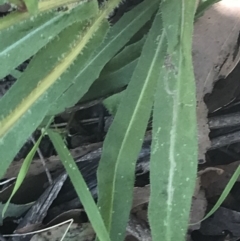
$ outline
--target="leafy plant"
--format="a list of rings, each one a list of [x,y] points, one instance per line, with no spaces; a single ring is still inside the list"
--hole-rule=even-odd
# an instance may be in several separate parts
[[[84,102],[112,95],[103,102],[113,113],[115,117],[104,142],[103,151],[98,170],[98,209],[91,196],[84,181],[59,134],[48,128],[47,132],[66,169],[81,200],[100,241],[112,240],[117,241],[124,240],[126,227],[132,202],[136,160],[140,151],[149,119],[153,113],[152,148],[150,169],[151,185],[151,194],[149,210],[149,217],[153,240],[183,240],[186,232],[190,206],[196,175],[197,155],[195,81],[193,73],[191,52],[193,25],[196,7],[195,1],[155,0],[145,0],[123,15],[112,27],[107,19],[112,12],[122,2],[118,0],[109,0],[99,5],[97,0],[83,1],[84,0],[14,1],[7,1],[15,4],[17,10],[2,18],[0,25],[0,79],[13,72],[18,79],[12,87],[0,100],[0,179],[4,174],[14,157],[30,135],[52,117],[75,105],[78,101]],[[21,74],[15,70],[17,66],[26,60],[30,61],[26,70]],[[207,1],[199,5],[197,14],[202,13],[211,2]],[[36,148],[28,154],[31,158]],[[28,161],[22,169],[27,170]],[[0,0],[0,5],[6,1]],[[81,180],[80,186],[77,180]]]

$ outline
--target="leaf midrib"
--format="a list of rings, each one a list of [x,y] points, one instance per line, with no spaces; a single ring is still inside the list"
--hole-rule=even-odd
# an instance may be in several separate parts
[[[82,39],[58,65],[54,68],[53,69],[27,97],[16,107],[16,109],[7,116],[0,122],[0,126],[2,125],[1,129],[0,130],[0,139],[14,124],[14,123],[26,113],[36,101],[38,99],[53,85],[65,70],[70,66],[72,62],[78,55],[84,47],[93,34],[98,28],[105,16],[103,11],[103,13],[97,18],[96,17],[96,22],[92,25],[87,33]]]
[[[163,35],[162,35],[158,45],[158,47],[153,59],[152,63],[150,67],[146,78],[147,80],[144,84],[141,92],[140,95],[139,101],[137,103],[132,116],[134,117],[132,119],[131,117],[130,123],[127,128],[126,133],[128,133],[132,126],[134,122],[136,114],[139,108],[141,101],[142,100],[146,89],[149,82],[149,78],[150,78],[159,52],[160,52],[162,44],[163,41],[165,36]],[[121,154],[129,135],[127,134],[124,138],[121,146],[119,150],[120,156],[119,154],[116,160],[116,164],[114,170],[114,178],[112,184],[112,190],[111,195],[112,193],[111,200],[110,198],[111,202],[110,208],[111,207],[109,214],[109,220],[110,220],[109,224],[112,224],[112,215],[113,205],[114,199],[113,199],[115,191],[115,187],[116,179],[117,175],[116,175],[120,161],[118,161],[122,158],[120,158]]]

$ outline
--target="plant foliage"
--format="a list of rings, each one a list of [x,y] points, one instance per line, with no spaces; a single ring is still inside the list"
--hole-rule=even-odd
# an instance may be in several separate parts
[[[103,145],[103,151],[97,174],[98,182],[98,207],[94,202],[76,165],[59,134],[48,128],[47,132],[67,171],[78,195],[81,200],[99,240],[104,241],[123,241],[131,207],[135,175],[135,164],[142,145],[149,118],[153,117],[152,141],[150,166],[151,192],[149,210],[149,218],[153,241],[163,240],[167,241],[184,240],[187,227],[191,200],[196,177],[197,157],[196,116],[195,84],[193,72],[191,52],[194,19],[215,1],[210,0],[200,4],[195,17],[196,1],[178,0],[145,0],[135,6],[121,17],[115,24],[111,24],[108,19],[112,12],[121,4],[121,0],[108,0],[100,4],[97,0],[50,0],[46,1],[28,0],[0,0],[0,5],[6,2],[13,4],[17,9],[0,19],[0,79],[12,74],[18,79],[11,88],[0,100],[0,178],[2,178],[14,157],[32,133],[46,121],[78,103],[104,98],[104,104],[114,116],[114,120],[108,132]],[[16,187],[17,189],[23,180],[37,146],[35,146],[24,163]],[[22,74],[16,68],[25,61],[30,62]]]

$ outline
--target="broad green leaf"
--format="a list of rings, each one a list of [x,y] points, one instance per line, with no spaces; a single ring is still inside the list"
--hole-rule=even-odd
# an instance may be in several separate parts
[[[53,38],[58,34],[65,28],[77,21],[83,21],[90,18],[97,14],[98,10],[98,6],[95,1],[90,1],[85,3],[78,6],[68,13],[49,12],[35,16],[30,18],[26,21],[18,23],[11,27],[0,31],[0,60],[1,64],[0,75],[0,79],[6,76],[9,72],[27,59],[33,55],[49,42]]]
[[[47,132],[62,162],[62,163],[66,170],[78,196],[81,201],[91,223],[100,241],[110,241],[109,236],[97,206],[95,203],[90,191],[83,177],[71,155],[70,151],[67,148],[64,142],[59,134],[48,128]]]
[[[24,180],[26,176],[33,158],[36,152],[43,137],[43,132],[42,134],[39,138],[37,142],[36,142],[31,150],[28,154],[26,158],[25,158],[21,167],[14,186],[13,190],[11,194],[2,211],[2,217],[4,217],[8,207],[12,198],[18,190]]]
[[[157,14],[148,35],[141,55],[131,80],[126,90],[118,108],[116,115],[104,142],[102,155],[97,173],[99,197],[98,203],[101,213],[106,225],[107,229],[110,233],[111,240],[118,241],[122,241],[124,238],[126,225],[128,220],[132,202],[133,188],[135,176],[135,169],[136,161],[142,145],[146,129],[152,108],[155,89],[157,81],[160,72],[159,67],[164,59],[166,47],[166,40],[162,33],[161,14]]]
[[[73,106],[88,90],[94,81],[98,78],[101,71],[107,62],[116,54],[143,25],[150,19],[152,15],[156,10],[157,0],[153,0],[150,2],[147,0],[137,6],[126,14],[113,26],[105,40],[95,53],[93,58],[92,58],[84,65],[77,64],[76,60],[75,70],[72,70],[73,75],[70,76],[74,84],[66,91],[56,103],[54,103],[48,115],[53,115],[58,114],[62,112],[67,108]],[[70,77],[65,77],[68,79]]]
[[[50,105],[71,85],[71,79],[62,78],[59,76],[70,73],[65,72],[71,65],[76,58],[82,58],[87,61],[89,56],[85,56],[85,50],[89,53],[89,49],[93,52],[101,43],[107,32],[109,25],[105,18],[105,13],[101,12],[97,18],[87,27],[82,24],[76,23],[65,30],[55,39],[37,54],[24,73],[8,92],[0,100],[1,119],[0,124],[0,153],[5,157],[0,163],[0,176],[3,175],[10,162],[26,140],[42,121],[49,110]],[[84,48],[88,44],[89,48]],[[83,54],[79,55],[80,51]],[[81,28],[84,27],[84,31]]]
[[[26,6],[29,13],[32,14],[36,14],[38,11],[38,0],[24,0]]]
[[[197,146],[196,123],[196,93],[192,62],[192,53],[191,51],[195,5],[195,1],[191,1],[183,0],[179,1],[171,0],[162,1],[161,8],[163,23],[163,30],[168,42],[168,48],[164,65],[160,68],[161,72],[161,77],[159,78],[155,97],[153,116],[153,135],[150,166],[150,174],[151,192],[148,212],[153,241],[159,241],[159,239],[166,241],[185,240],[185,236],[188,224],[191,202],[195,184],[197,168]],[[174,14],[169,14],[174,10]]]

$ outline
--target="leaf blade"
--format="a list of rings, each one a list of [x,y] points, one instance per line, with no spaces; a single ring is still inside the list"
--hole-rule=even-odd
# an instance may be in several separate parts
[[[145,1],[136,7],[124,16],[113,26],[102,45],[99,47],[91,60],[79,70],[78,68],[73,76],[73,80],[76,85],[71,86],[52,107],[52,109],[49,113],[49,115],[59,114],[67,108],[73,105],[87,92],[94,80],[96,80],[104,66],[128,41],[137,31],[141,27],[150,19],[152,15],[156,10],[156,0],[152,0],[151,3]],[[77,91],[78,93],[77,97],[73,95]]]
[[[104,97],[117,92],[123,88],[127,86],[130,81],[133,72],[136,66],[137,62],[142,50],[143,45],[145,41],[145,37],[133,44],[127,46],[118,54],[105,65],[99,77],[91,86],[86,94],[82,98],[79,103],[85,102]]]
[[[99,200],[98,204],[107,228],[109,230],[111,239],[119,241],[124,239],[125,229],[131,207],[133,186],[134,182],[134,174],[136,161],[142,145],[144,135],[150,115],[153,102],[154,90],[159,74],[158,64],[163,62],[166,45],[166,41],[162,33],[160,14],[157,14],[148,35],[141,55],[131,80],[124,94],[124,97],[120,103],[115,117],[104,142],[102,156],[97,173],[98,179]]]
[[[6,212],[12,198],[18,190],[25,178],[29,169],[30,165],[37,150],[43,137],[43,133],[42,133],[38,140],[34,145],[30,152],[28,154],[26,158],[25,158],[21,167],[18,175],[12,192],[10,196],[5,204],[3,209],[2,212],[2,217],[4,217],[4,215]]]
[[[71,155],[69,151],[65,145],[64,142],[59,134],[50,129],[47,129],[47,132],[64,166],[77,193],[79,198],[81,201],[87,214],[90,221],[98,237],[102,241],[110,241],[109,236],[96,204],[95,203],[83,177]]]
[[[3,176],[10,162],[26,140],[38,126],[46,115],[50,106],[68,87],[72,83],[62,78],[58,78],[72,62],[70,60],[78,56],[78,52],[82,50],[89,41],[97,47],[101,42],[105,36],[109,26],[108,22],[101,15],[102,21],[93,23],[94,26],[90,25],[91,31],[87,28],[83,35],[79,35],[79,31],[74,31],[78,27],[78,23],[69,27],[70,28],[62,33],[62,38],[69,44],[62,45],[63,42],[57,39],[49,44],[48,48],[44,48],[35,59],[36,61],[31,62],[33,66],[28,68],[20,78],[4,96],[0,100],[2,120],[0,122],[1,129],[0,134],[0,152],[4,154],[4,161],[0,162],[0,176]],[[72,48],[71,44],[77,37],[77,43],[78,47]],[[15,146],[9,152],[8,149],[14,141]],[[63,54],[62,58],[58,58],[58,54]],[[92,39],[92,32],[96,33]],[[79,55],[80,57],[85,58],[83,55]],[[16,133],[21,133],[16,137]],[[42,69],[39,68],[39,62]],[[65,34],[67,30],[69,34]],[[67,50],[67,54],[63,51]],[[43,63],[43,58],[46,61]],[[52,54],[49,53],[50,49]]]
[[[36,14],[38,11],[38,0],[24,0],[25,4],[27,8],[28,12],[31,12],[29,13],[33,15]]]
[[[161,77],[158,81],[157,91],[155,97],[153,117],[153,136],[150,166],[150,171],[151,193],[148,213],[152,232],[153,241],[159,240],[160,236],[164,241],[184,240],[188,223],[191,201],[194,189],[197,167],[197,146],[196,123],[196,108],[195,85],[192,62],[191,51],[191,43],[193,28],[195,5],[194,1],[190,2],[185,0],[177,1],[168,0],[162,3],[161,7],[163,19],[164,32],[168,41],[168,46],[167,55],[161,73]],[[173,17],[168,14],[174,9],[175,13]]]
[[[77,21],[83,21],[95,15],[98,11],[98,6],[95,1],[91,1],[80,5],[68,13],[63,13],[47,12],[43,14],[40,14],[34,17],[34,21],[32,21],[30,17],[26,20],[24,22],[20,22],[10,27],[0,31],[0,60],[1,64],[0,75],[0,79],[6,76],[9,72],[27,59],[28,59],[49,42],[64,29],[72,24]]]

